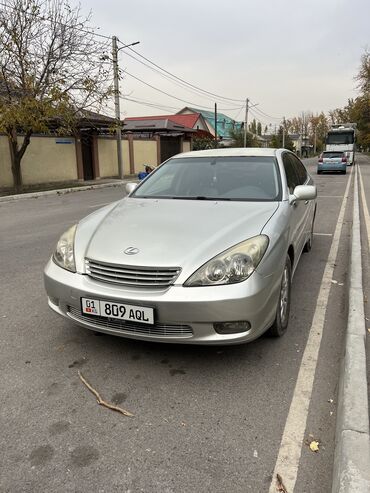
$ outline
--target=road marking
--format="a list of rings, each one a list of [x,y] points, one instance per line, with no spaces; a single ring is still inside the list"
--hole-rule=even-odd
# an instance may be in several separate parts
[[[314,235],[319,236],[333,236],[333,234],[331,233],[314,233]]]
[[[363,211],[364,215],[366,229],[369,248],[370,250],[370,217],[365,193],[364,188],[360,166],[358,164],[358,169],[360,181],[361,199],[363,207]]]
[[[318,194],[317,197],[318,198],[343,198],[343,196],[341,195],[322,195]]]
[[[109,202],[107,203],[101,203],[90,206],[87,207],[89,208],[93,208],[100,207],[106,205],[110,204],[109,203]]]
[[[317,299],[316,306],[309,335],[302,359],[290,407],[283,434],[270,488],[268,493],[276,493],[276,481],[277,473],[281,476],[288,492],[293,493],[296,481],[306,426],[307,418],[312,392],[315,374],[325,321],[326,310],[332,283],[333,272],[338,251],[346,206],[348,199],[352,175],[351,171],[337,221],[337,223]]]

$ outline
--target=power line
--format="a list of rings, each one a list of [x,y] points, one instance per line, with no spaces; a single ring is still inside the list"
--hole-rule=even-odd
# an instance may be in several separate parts
[[[74,27],[75,30],[95,36],[103,38],[111,41],[111,37],[109,36],[98,33],[84,29],[80,27]],[[69,28],[70,26],[59,21],[53,20],[54,19],[49,19],[39,15],[35,15],[33,12],[32,16],[39,18],[41,20],[60,25],[60,26]],[[2,6],[8,9],[10,9],[14,11],[18,11],[13,6],[0,2],[0,6]],[[23,12],[26,13],[26,11]]]
[[[125,73],[136,80],[140,81],[140,82],[149,87],[167,96],[172,98],[186,103],[191,105],[192,106],[198,107],[209,110],[213,110],[213,108],[202,105],[179,98],[168,93],[146,82],[130,73],[126,71],[125,72]],[[223,108],[222,111],[226,111],[235,110],[235,108]]]
[[[146,106],[151,107],[158,109],[167,111],[170,110],[174,110],[178,111],[180,109],[179,108],[163,105],[152,103],[147,101],[134,99],[129,97],[125,97],[122,99],[132,102]]]
[[[217,98],[218,99],[230,101],[240,102],[244,102],[244,100],[240,99],[231,98],[222,96],[219,95],[203,89],[195,85],[188,82],[180,77],[179,77],[175,75],[170,72],[144,56],[132,48],[129,48],[130,50],[157,68],[161,70],[172,77],[191,87],[209,95]],[[120,41],[119,42],[124,45],[124,43]]]
[[[278,117],[270,115],[266,113],[259,108],[255,107],[255,111],[266,117],[271,118],[271,119],[281,121],[283,117]]]
[[[153,67],[125,51],[125,54],[136,61],[140,63],[151,70],[177,85],[195,94],[204,98],[206,98],[213,102],[214,98],[205,94],[201,92],[196,89],[191,88],[189,85],[178,80],[174,77],[168,75]],[[222,101],[220,100],[221,103],[226,103],[229,101]],[[240,107],[236,105],[234,109],[238,109]]]

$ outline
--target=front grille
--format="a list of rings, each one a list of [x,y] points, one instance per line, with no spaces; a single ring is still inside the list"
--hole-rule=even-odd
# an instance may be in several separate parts
[[[80,310],[73,307],[68,307],[68,315],[75,320],[89,323],[99,327],[118,330],[123,333],[129,334],[146,335],[164,337],[176,337],[183,338],[190,337],[194,334],[191,326],[185,325],[177,325],[157,324],[151,325],[105,317],[82,314]]]
[[[172,268],[141,267],[120,265],[106,263],[89,259],[85,259],[86,265],[86,271],[89,276],[100,281],[132,287],[139,287],[164,288],[168,287],[174,283],[180,273],[181,269],[176,267]]]

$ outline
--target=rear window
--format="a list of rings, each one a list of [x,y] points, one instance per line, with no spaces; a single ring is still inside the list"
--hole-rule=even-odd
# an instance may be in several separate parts
[[[343,152],[324,152],[323,154],[323,158],[341,158],[343,156]]]

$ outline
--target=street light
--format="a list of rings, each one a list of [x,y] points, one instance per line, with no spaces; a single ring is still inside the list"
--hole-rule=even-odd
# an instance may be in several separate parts
[[[130,47],[136,45],[140,43],[139,41],[129,44],[123,46],[119,48],[117,46],[117,42],[118,38],[114,35],[112,38],[112,54],[113,62],[114,84],[115,106],[115,115],[117,122],[116,134],[117,148],[117,154],[118,168],[119,178],[122,179],[124,178],[124,172],[122,159],[121,138],[121,131],[120,108],[119,76],[118,57],[118,51],[122,49]]]

